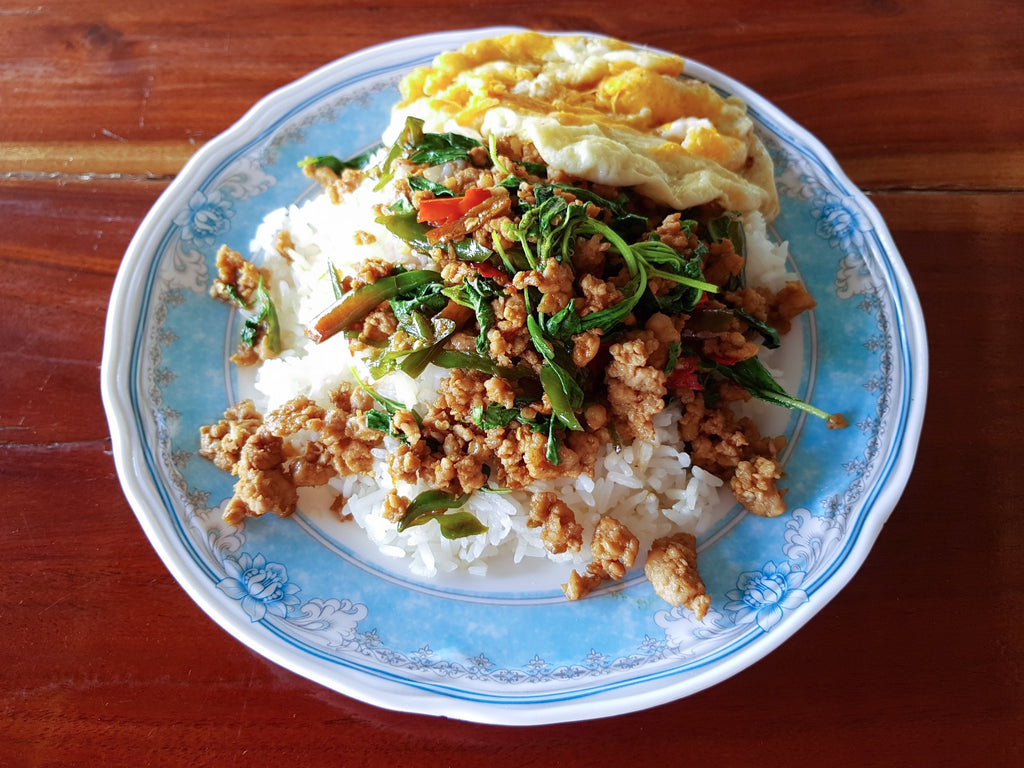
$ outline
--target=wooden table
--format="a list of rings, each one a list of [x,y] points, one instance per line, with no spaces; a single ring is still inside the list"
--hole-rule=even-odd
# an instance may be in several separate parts
[[[452,2],[306,3],[296,0],[6,0],[0,12],[0,493],[0,765],[284,765],[644,765],[660,758],[724,765],[883,766],[1024,766],[1024,503],[1020,492],[1024,358],[1024,266],[1024,5],[1014,0],[666,3],[655,14],[622,2],[465,4]],[[99,364],[107,299],[125,248],[143,216],[194,150],[233,123],[262,95],[341,55],[397,36],[498,23],[526,24],[550,30],[589,29],[677,51],[728,73],[763,94],[822,140],[883,213],[913,277],[925,310],[931,344],[931,389],[917,466],[902,499],[858,576],[797,635],[756,665],[707,691],[651,710],[599,721],[516,730],[388,712],[336,695],[259,657],[218,628],[181,590],[151,548],[119,489],[99,393]]]

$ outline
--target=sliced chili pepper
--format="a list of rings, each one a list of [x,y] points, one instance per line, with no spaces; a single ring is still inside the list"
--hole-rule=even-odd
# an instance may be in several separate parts
[[[739,358],[729,357],[711,354],[705,356],[713,362],[720,365],[729,366],[734,366],[739,362]]]
[[[475,265],[477,270],[481,277],[508,282],[508,276],[505,271],[486,262],[480,262]]]
[[[475,187],[468,189],[465,195],[458,197],[439,197],[421,201],[416,220],[421,223],[425,222],[438,226],[451,222],[461,217],[471,209],[488,199],[492,193],[486,188]]]
[[[693,357],[683,357],[678,360],[676,368],[667,376],[665,384],[669,390],[690,390],[701,391],[705,387],[699,382],[698,371],[698,359]]]

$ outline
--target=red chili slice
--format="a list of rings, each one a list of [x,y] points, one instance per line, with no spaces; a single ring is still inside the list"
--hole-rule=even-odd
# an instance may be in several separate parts
[[[458,197],[441,197],[423,200],[421,201],[416,220],[421,223],[427,223],[437,226],[452,222],[489,198],[491,194],[487,188],[474,187],[467,190],[465,195]]]

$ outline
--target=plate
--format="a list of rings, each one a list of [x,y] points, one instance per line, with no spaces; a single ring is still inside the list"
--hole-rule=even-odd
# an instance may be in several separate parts
[[[120,482],[141,526],[171,573],[202,609],[237,639],[272,661],[343,694],[381,707],[490,723],[522,725],[588,719],[639,710],[692,694],[748,667],[794,634],[844,586],[860,566],[902,492],[913,464],[925,406],[927,347],[921,309],[909,276],[877,211],[847,178],[821,144],[753,91],[712,69],[688,60],[685,72],[744,100],[775,163],[782,210],[772,234],[789,242],[792,265],[819,302],[786,341],[798,361],[797,395],[844,413],[851,427],[828,431],[820,421],[784,412],[789,512],[776,519],[757,518],[733,507],[699,536],[701,571],[713,601],[702,623],[660,601],[641,574],[575,603],[564,601],[557,585],[525,568],[490,581],[469,575],[421,581],[400,563],[367,555],[356,530],[337,532],[302,512],[285,521],[269,515],[235,529],[222,523],[220,506],[231,496],[232,478],[198,455],[198,428],[217,419],[241,387],[227,358],[233,350],[237,317],[206,295],[220,243],[244,252],[266,212],[310,196],[310,183],[295,167],[306,154],[353,155],[377,143],[404,72],[470,40],[511,31],[505,27],[424,35],[373,47],[330,64],[263,99],[232,128],[200,149],[145,217],[124,258],[111,297],[103,351],[102,388]]]

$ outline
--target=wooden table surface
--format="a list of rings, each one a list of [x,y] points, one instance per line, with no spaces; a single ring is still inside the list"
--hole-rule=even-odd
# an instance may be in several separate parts
[[[668,2],[641,13],[642,4],[595,0],[586,3],[306,2],[299,0],[4,0],[0,14],[0,520],[0,766],[380,765],[527,766],[678,764],[844,766],[1024,766],[1024,534],[1021,466],[1024,330],[1024,5],[1016,0],[848,0],[844,2]],[[708,690],[654,709],[598,721],[526,728],[495,727],[385,711],[338,695],[276,666],[229,637],[190,600],[153,551],[120,490],[99,391],[99,367],[108,297],[125,249],[140,220],[195,150],[237,120],[259,97],[336,58],[397,36],[493,24],[524,24],[547,30],[589,29],[672,50],[717,68],[753,87],[821,139],[884,215],[918,289],[928,324],[931,361],[928,410],[915,469],[905,493],[859,574],[804,629],[761,662]]]

